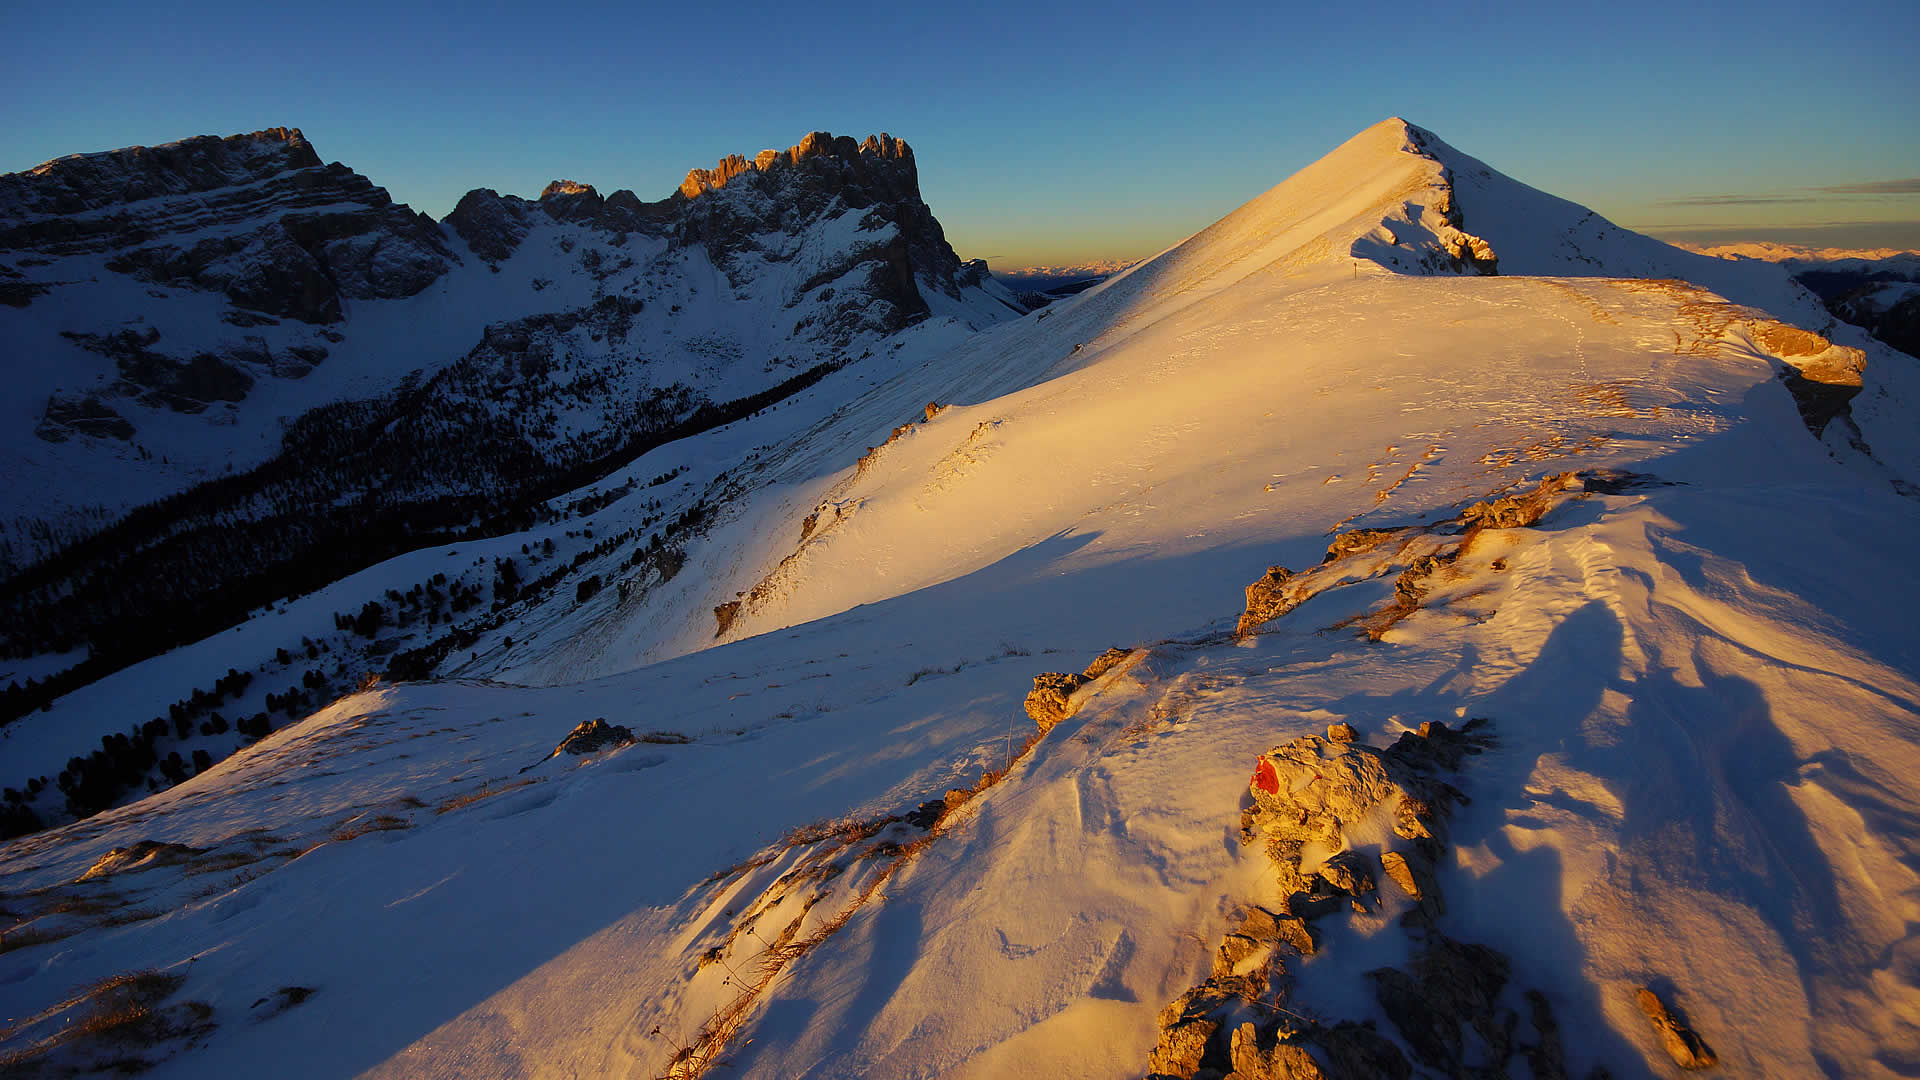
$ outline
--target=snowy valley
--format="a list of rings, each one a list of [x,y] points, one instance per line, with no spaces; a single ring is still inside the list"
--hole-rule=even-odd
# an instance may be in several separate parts
[[[536,202],[476,191],[442,224],[396,209],[286,133],[206,152],[132,240],[129,202],[81,206],[0,177],[2,332],[28,389],[7,434],[12,573],[5,587],[16,677],[83,670],[0,729],[16,837],[0,848],[0,1062],[24,1077],[139,1069],[163,1076],[1361,1077],[1915,1076],[1920,1064],[1920,645],[1911,539],[1920,525],[1920,362],[1840,320],[1778,265],[1678,251],[1503,175],[1417,126],[1388,119],[1172,249],[1036,311],[950,250],[920,197],[904,143],[825,138],[700,171],[659,204],[558,183]],[[292,243],[328,284],[269,314],[250,306]],[[280,183],[322,200],[262,218],[244,193]],[[119,151],[68,184],[146,175]],[[163,258],[148,239],[187,219],[204,231]]]

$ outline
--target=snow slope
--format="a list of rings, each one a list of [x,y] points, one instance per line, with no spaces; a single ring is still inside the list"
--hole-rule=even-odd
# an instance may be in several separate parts
[[[1238,837],[1254,756],[1339,721],[1376,744],[1426,722],[1486,716],[1497,741],[1453,780],[1467,794],[1439,868],[1446,934],[1503,951],[1513,971],[1499,998],[1529,1040],[1524,989],[1551,1003],[1571,1075],[1678,1076],[1632,997],[1649,985],[1680,1006],[1732,1075],[1885,1077],[1920,1071],[1920,964],[1907,927],[1920,917],[1920,639],[1908,614],[1917,581],[1907,549],[1920,512],[1854,451],[1814,439],[1796,411],[1755,301],[1678,282],[1580,272],[1526,224],[1567,236],[1552,205],[1463,187],[1456,224],[1432,208],[1443,143],[1390,121],[1168,253],[1068,302],[959,342],[930,327],[821,397],[643,457],[636,476],[690,464],[688,489],[730,496],[675,578],[627,598],[545,599],[489,632],[517,643],[449,666],[470,677],[351,695],[169,792],[0,849],[14,942],[0,957],[0,1016],[43,1019],[0,1036],[2,1053],[59,1031],[65,992],[111,973],[151,967],[186,977],[173,1000],[205,1002],[215,1028],[153,1038],[154,1075],[693,1075],[707,1045],[738,1076],[1141,1076],[1165,1005],[1204,976],[1237,908],[1285,905],[1264,854]],[[1432,580],[1420,608],[1372,642],[1341,623],[1387,605],[1409,555],[1387,546],[1321,570],[1322,592],[1246,639],[1232,635],[1245,587],[1275,563],[1306,569],[1340,530],[1439,522],[1472,502],[1571,469],[1641,477],[1566,499],[1533,525],[1483,532]],[[1407,899],[1383,884],[1375,911],[1326,916],[1318,954],[1294,963],[1286,1007],[1314,1018],[1370,1021],[1409,1050],[1362,973],[1408,960]],[[1138,650],[1072,698],[1073,713],[931,831],[893,820],[1011,760],[1033,726],[1020,709],[1034,674],[1078,670],[1112,644]],[[584,757],[543,758],[575,724],[599,716],[655,739]],[[142,839],[203,849],[77,883],[102,854]],[[640,518],[644,487],[597,512],[598,527]],[[1373,854],[1391,837],[1355,821],[1343,844]],[[1473,248],[1453,228],[1493,249],[1501,275],[1474,274]],[[1437,276],[1394,274],[1390,247]],[[715,606],[740,603],[716,643]],[[1513,277],[1533,259],[1561,277]],[[576,568],[612,573],[619,551]]]

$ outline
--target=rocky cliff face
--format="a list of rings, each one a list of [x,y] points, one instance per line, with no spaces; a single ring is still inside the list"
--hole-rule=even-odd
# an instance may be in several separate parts
[[[862,141],[815,131],[787,150],[764,150],[751,159],[732,154],[710,169],[692,168],[677,190],[664,199],[647,203],[625,189],[603,198],[592,185],[557,179],[534,201],[480,189],[467,193],[445,221],[478,256],[496,266],[514,255],[534,225],[549,221],[582,224],[618,237],[634,234],[664,238],[677,250],[700,248],[736,290],[750,289],[754,280],[779,276],[780,267],[798,269],[781,281],[781,304],[793,308],[823,289],[834,311],[810,324],[843,342],[861,331],[891,332],[930,313],[921,289],[934,289],[953,299],[986,282],[985,265],[962,264],[921,195],[912,151],[906,142],[882,133]],[[819,234],[829,223],[833,250],[822,253]]]
[[[852,138],[816,131],[785,151],[764,150],[751,161],[732,155],[713,169],[692,169],[677,192],[685,201],[677,231],[683,242],[701,241],[716,253],[716,264],[729,265],[754,255],[778,255],[761,237],[791,235],[795,223],[809,218],[857,214],[858,229],[873,241],[849,252],[849,258],[866,264],[868,285],[896,309],[892,318],[900,322],[924,315],[929,308],[914,283],[919,282],[958,297],[965,271],[920,194],[913,152],[906,142],[882,133],[857,143]],[[815,273],[818,278],[840,268],[829,267]]]
[[[0,255],[23,267],[76,255],[107,254],[107,268],[157,285],[222,292],[236,308],[318,324],[341,321],[343,300],[406,297],[418,293],[446,272],[453,257],[433,220],[392,202],[385,190],[341,164],[324,165],[298,129],[274,128],[246,135],[194,138],[155,147],[139,147],[56,159],[28,172],[0,176]]]
[[[1863,286],[1829,302],[1829,309],[1839,318],[1865,329],[1884,342],[1912,356],[1920,356],[1920,285],[1912,282],[1874,282]]]
[[[603,198],[592,185],[561,179],[550,183],[537,200],[528,200],[483,188],[467,192],[444,221],[476,254],[493,267],[513,256],[533,226],[543,222],[573,223],[593,228],[623,240],[628,234],[663,235],[670,215],[668,202],[644,203],[628,189]]]

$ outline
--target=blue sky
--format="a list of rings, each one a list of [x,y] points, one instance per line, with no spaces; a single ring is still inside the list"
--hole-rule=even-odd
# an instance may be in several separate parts
[[[1615,2],[1579,11],[1541,4],[981,4],[930,11],[913,4],[540,5],[176,4],[139,3],[9,5],[0,15],[0,86],[10,107],[0,138],[0,172],[24,169],[61,154],[284,125],[301,127],[325,159],[343,161],[415,207],[440,217],[472,186],[531,196],[559,176],[660,199],[695,165],[793,143],[811,129],[857,136],[887,130],[915,146],[925,196],[961,254],[1009,265],[1148,255],[1199,229],[1381,118],[1400,114],[1504,172],[1658,236],[1920,246],[1920,2],[1852,2],[1830,15],[1807,3],[1712,4]]]

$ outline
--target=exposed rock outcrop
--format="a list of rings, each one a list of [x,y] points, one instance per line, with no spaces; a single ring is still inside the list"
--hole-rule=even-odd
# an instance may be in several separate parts
[[[1590,492],[1617,493],[1660,483],[1653,478],[1634,474],[1565,472],[1546,476],[1528,488],[1472,504],[1455,516],[1428,525],[1354,529],[1334,537],[1321,564],[1299,574],[1277,565],[1246,587],[1246,606],[1236,625],[1235,636],[1244,639],[1327,589],[1354,579],[1395,573],[1394,594],[1380,609],[1344,619],[1338,626],[1355,626],[1371,640],[1380,641],[1389,629],[1422,607],[1434,576],[1458,558],[1480,530],[1531,527],[1563,502]]]
[[[1417,1066],[1438,1075],[1502,1080],[1518,1075],[1555,1080],[1568,1076],[1557,1023],[1546,995],[1528,991],[1529,1032],[1500,999],[1512,975],[1512,963],[1495,948],[1451,939],[1435,923],[1442,910],[1432,868],[1444,852],[1445,819],[1464,796],[1445,778],[1492,743],[1476,719],[1459,731],[1431,721],[1382,750],[1360,743],[1346,724],[1335,724],[1327,738],[1306,734],[1259,757],[1249,788],[1254,803],[1243,815],[1243,840],[1263,843],[1290,912],[1285,916],[1255,907],[1241,918],[1216,950],[1213,975],[1162,1010],[1160,1039],[1149,1060],[1150,1076],[1162,1078],[1221,1077],[1231,1080],[1365,1080],[1412,1077]],[[1416,904],[1399,921],[1414,946],[1409,964],[1367,971],[1377,1001],[1400,1041],[1366,1023],[1324,1020],[1289,1002],[1288,959],[1319,947],[1314,922],[1350,908],[1372,911],[1380,902],[1372,858],[1347,845],[1347,829],[1386,813],[1399,842],[1383,852],[1378,865]]]
[[[136,430],[133,424],[92,393],[76,397],[58,396],[49,399],[40,422],[35,429],[35,435],[44,441],[58,443],[77,435],[116,439],[120,441],[130,441]]]
[[[1285,588],[1295,575],[1293,571],[1284,566],[1276,565],[1268,568],[1262,577],[1246,587],[1245,608],[1236,628],[1236,636],[1243,637],[1262,625],[1285,614],[1303,600],[1304,596],[1290,592]]]
[[[1082,673],[1082,677],[1089,681],[1097,679],[1129,657],[1133,655],[1134,650],[1117,647],[1110,647],[1092,661]]]
[[[1640,988],[1636,995],[1636,1004],[1652,1026],[1663,1047],[1676,1064],[1686,1070],[1704,1070],[1717,1064],[1717,1056],[1698,1034],[1673,1012],[1650,988]]]
[[[1287,1008],[1289,960],[1318,951],[1320,937],[1313,923],[1349,908],[1372,909],[1378,905],[1376,863],[1346,845],[1345,828],[1389,812],[1395,833],[1406,842],[1400,865],[1429,865],[1440,855],[1444,816],[1464,796],[1442,776],[1491,743],[1476,720],[1461,732],[1430,722],[1382,751],[1362,743],[1349,724],[1334,724],[1327,737],[1304,735],[1259,757],[1249,784],[1253,805],[1243,813],[1242,839],[1263,845],[1288,910],[1283,914],[1255,906],[1246,910],[1216,950],[1213,976],[1162,1011],[1162,1038],[1148,1064],[1154,1076],[1183,1078],[1220,1073],[1247,1078],[1293,1077],[1341,1080],[1412,1075],[1406,1056],[1391,1040],[1356,1023],[1322,1023]],[[1482,948],[1445,946],[1435,931],[1428,950],[1436,957],[1409,973],[1386,969],[1369,974],[1394,1001],[1386,1008],[1391,1017],[1406,994],[1442,989],[1440,976],[1457,977],[1472,991],[1485,990],[1480,968],[1452,963],[1461,956],[1479,962]],[[1447,1048],[1460,1040],[1459,1024],[1447,1029],[1444,1017],[1407,1013],[1409,1023],[1424,1023],[1423,1034]],[[1423,929],[1431,925],[1416,906],[1405,924]],[[1482,994],[1461,1007],[1477,1022]],[[1430,875],[1424,888],[1437,901]],[[1332,850],[1324,859],[1311,853]]]
[[[583,755],[628,745],[637,741],[630,729],[623,725],[611,725],[602,717],[578,724],[556,747],[552,754],[566,753],[576,755]]]
[[[1920,357],[1920,287],[1911,281],[1891,283],[1875,281],[1828,301],[1828,308],[1837,317],[1867,330],[1882,341],[1912,356]]]
[[[1025,710],[1041,732],[1045,732],[1073,713],[1075,706],[1070,700],[1075,691],[1090,680],[1080,674],[1050,672],[1034,676],[1033,688],[1025,699]]]
[[[1754,320],[1748,327],[1755,343],[1782,362],[1781,378],[1793,395],[1801,417],[1811,432],[1819,436],[1833,419],[1849,412],[1852,399],[1860,393],[1866,362],[1863,350],[1837,345],[1821,335],[1772,320]]]
[[[129,329],[106,335],[65,334],[80,347],[113,359],[120,377],[113,387],[114,392],[183,413],[199,413],[215,402],[237,402],[244,399],[256,381],[248,369],[264,372],[272,367],[272,356],[262,343],[244,341],[228,346],[223,355],[203,351],[187,356],[176,356],[152,348],[160,341],[160,333],[152,328],[144,332]]]
[[[1307,849],[1342,851],[1344,827],[1390,808],[1394,833],[1412,843],[1413,856],[1429,862],[1435,854],[1430,843],[1442,832],[1441,817],[1463,796],[1440,776],[1466,755],[1479,752],[1485,740],[1431,722],[1420,732],[1405,732],[1393,746],[1381,751],[1358,741],[1336,741],[1311,734],[1300,737],[1259,757],[1249,786],[1254,801],[1243,824],[1243,836],[1263,842],[1285,895],[1302,894],[1304,898],[1334,894],[1362,899],[1375,891],[1375,878],[1366,860],[1335,855],[1316,866],[1303,861]]]
[[[85,881],[120,873],[142,870],[185,862],[205,853],[206,849],[176,843],[147,840],[138,842],[126,847],[115,847],[95,861],[78,880]]]

